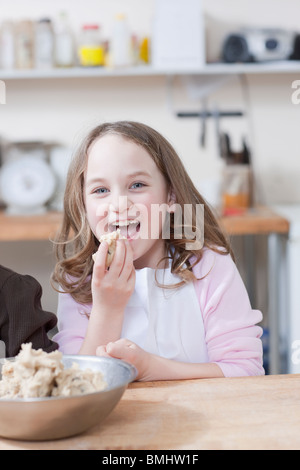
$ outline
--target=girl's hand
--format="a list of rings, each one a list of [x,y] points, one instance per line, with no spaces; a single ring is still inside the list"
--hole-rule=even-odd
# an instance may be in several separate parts
[[[128,339],[121,339],[109,343],[105,346],[96,347],[96,356],[112,357],[123,360],[135,366],[138,372],[136,380],[143,381],[181,380],[186,379],[213,378],[225,378],[221,368],[216,363],[190,363],[180,362],[158,356],[147,352]]]
[[[106,269],[106,259],[108,251],[108,244],[105,242],[101,243],[97,254],[93,272],[92,281],[93,311],[103,312],[107,313],[111,316],[115,313],[123,313],[128,301],[134,290],[135,284],[135,270],[133,264],[133,256],[131,247],[128,240],[117,240],[117,245],[115,254],[109,270]]]
[[[143,381],[152,380],[150,374],[149,366],[152,355],[141,348],[131,341],[126,339],[120,339],[116,341],[108,343],[106,346],[101,346],[97,348],[96,353],[97,356],[112,357],[123,360],[135,366],[138,372],[137,380]]]
[[[108,249],[108,244],[104,242],[100,245],[96,258],[92,278],[92,288],[93,304],[85,337],[79,352],[79,354],[87,355],[94,355],[99,344],[106,344],[111,341],[119,339],[121,335],[124,317],[124,311],[135,286],[135,270],[133,264],[133,255],[128,240],[117,240],[117,245],[115,255],[109,270],[105,268]]]
[[[100,245],[96,258],[92,278],[92,288],[93,304],[84,341],[80,349],[79,354],[87,355],[94,355],[99,344],[106,344],[111,341],[115,341],[120,338],[122,330],[124,317],[124,311],[135,286],[135,270],[133,264],[133,255],[128,240],[118,240],[115,255],[109,270],[105,268],[108,249],[108,244],[104,242]]]

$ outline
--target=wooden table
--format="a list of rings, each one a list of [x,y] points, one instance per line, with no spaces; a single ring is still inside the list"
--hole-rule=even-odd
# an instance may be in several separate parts
[[[0,450],[89,450],[93,449],[106,450],[182,450],[195,450],[210,449],[214,450],[279,449],[300,449],[300,375],[295,375],[247,378],[197,380],[166,382],[132,383],[117,406],[101,425],[92,428],[85,433],[72,438],[48,442],[25,442],[0,439]]]

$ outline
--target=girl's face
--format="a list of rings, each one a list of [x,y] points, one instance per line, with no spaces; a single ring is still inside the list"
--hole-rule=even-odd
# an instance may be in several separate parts
[[[155,268],[158,262],[165,254],[165,243],[161,236],[163,224],[168,206],[173,202],[164,177],[149,154],[145,149],[131,141],[117,135],[107,134],[94,142],[90,148],[88,155],[88,163],[85,175],[85,184],[84,188],[87,217],[92,231],[98,239],[105,233],[120,229],[122,235],[129,239],[133,250],[135,268],[151,267]]]

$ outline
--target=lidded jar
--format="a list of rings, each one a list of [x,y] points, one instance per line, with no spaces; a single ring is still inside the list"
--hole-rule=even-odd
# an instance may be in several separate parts
[[[97,66],[104,66],[104,48],[103,43],[101,38],[100,29],[99,25],[95,24],[85,24],[82,28],[79,47],[78,52],[80,65],[88,67]]]

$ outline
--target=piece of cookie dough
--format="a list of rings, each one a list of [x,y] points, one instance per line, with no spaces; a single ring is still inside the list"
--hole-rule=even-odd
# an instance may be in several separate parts
[[[102,235],[99,240],[100,243],[104,241],[108,243],[108,253],[106,261],[106,267],[108,268],[110,267],[115,253],[117,240],[120,239],[126,239],[126,237],[122,236],[119,229],[116,230],[110,233]],[[93,253],[92,257],[95,263],[97,253]]]

